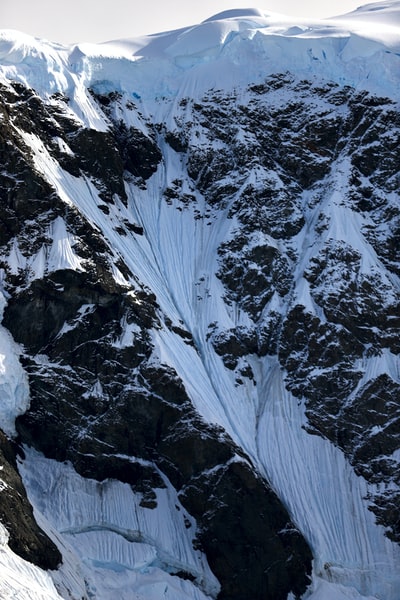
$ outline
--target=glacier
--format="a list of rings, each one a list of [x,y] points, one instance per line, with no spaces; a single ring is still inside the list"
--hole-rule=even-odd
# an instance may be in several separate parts
[[[200,192],[183,186],[183,193],[194,194],[196,202],[182,209],[177,201],[162,202],[160,191],[185,178],[186,165],[180,153],[166,144],[162,147],[163,161],[144,186],[125,180],[126,203],[116,196],[106,216],[102,208],[102,199],[94,181],[85,175],[76,177],[61,166],[35,132],[29,133],[14,125],[31,154],[36,169],[67,206],[74,206],[102,237],[114,267],[114,279],[135,302],[138,280],[154,293],[161,312],[192,335],[193,346],[167,328],[151,328],[152,364],[171,366],[179,376],[196,410],[207,422],[221,426],[271,484],[311,548],[314,556],[312,580],[303,600],[397,600],[400,594],[400,548],[385,535],[365,500],[380,487],[357,475],[342,451],[328,439],[308,433],[305,403],[288,390],[276,356],[246,356],[255,378],[238,383],[236,375],[213,350],[210,323],[216,322],[219,330],[250,326],[249,316],[238,304],[225,302],[225,289],[218,274],[218,247],[236,234],[238,222],[228,216],[236,197],[231,197],[222,211],[210,206]],[[110,123],[88,90],[99,96],[117,92],[125,100],[116,105],[114,117],[146,134],[146,119],[174,130],[185,97],[199,102],[209,90],[236,95],[238,103],[247,104],[247,86],[261,84],[269,74],[294,72],[299,80],[328,81],[400,101],[400,2],[385,1],[365,6],[347,15],[311,22],[257,10],[227,11],[193,27],[133,39],[66,47],[10,31],[0,31],[0,83],[16,82],[32,89],[51,107],[56,93],[68,97],[69,117],[82,126],[106,133]],[[59,463],[27,447],[19,468],[38,522],[68,557],[60,571],[48,574],[17,557],[8,547],[5,531],[0,539],[0,596],[42,600],[83,597],[157,600],[161,598],[204,600],[218,595],[219,584],[202,553],[192,548],[196,522],[186,512],[169,480],[157,493],[157,509],[145,509],[127,484],[114,481],[99,482],[81,477],[69,463]],[[366,222],[342,203],[350,166],[344,162],[334,165],[324,180],[324,200],[313,211],[308,192],[302,198],[306,223],[294,240],[302,252],[290,298],[324,319],[311,294],[304,272],[327,241],[348,242],[362,254],[362,272],[385,271],[381,261],[361,232]],[[16,243],[4,260],[12,274],[26,268],[29,281],[40,280],[43,276],[66,268],[83,273],[88,267],[62,217],[57,216],[46,231],[50,241],[28,260]],[[2,325],[0,332],[1,428],[12,438],[15,433],[14,420],[29,408],[28,379],[18,357],[24,352]],[[387,349],[378,356],[364,360],[358,390],[371,378],[388,373],[395,382],[400,382],[399,357]],[[124,349],[135,334],[135,326],[124,321],[117,345]],[[329,224],[316,243],[312,235],[322,214]],[[118,231],[121,221],[140,227],[144,235]],[[387,286],[399,291],[399,277],[386,271]],[[188,581],[171,576],[174,570],[183,570],[192,576]],[[266,174],[254,170],[246,182],[254,184]],[[274,295],[268,306],[283,310],[282,300]],[[131,275],[121,272],[116,265],[121,256]],[[73,156],[74,152],[60,141],[61,152]],[[285,98],[285,91],[277,93],[276,103]],[[193,144],[205,143],[200,132]],[[88,303],[78,319],[92,310]],[[139,107],[140,114],[130,108],[129,101]],[[186,528],[184,517],[192,521],[191,529]],[[66,322],[60,335],[72,325]],[[1,303],[7,305],[6,290]],[[134,515],[126,507],[135,505]],[[95,393],[102,395],[100,382]],[[211,151],[221,150],[216,142]]]

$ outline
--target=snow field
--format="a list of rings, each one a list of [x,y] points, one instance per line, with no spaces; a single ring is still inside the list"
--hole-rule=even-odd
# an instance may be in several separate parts
[[[209,568],[205,557],[199,551],[195,551],[192,544],[196,529],[195,523],[180,504],[175,491],[164,476],[165,488],[155,490],[157,495],[157,507],[153,509],[140,507],[141,495],[133,493],[129,485],[109,480],[100,482],[80,477],[70,465],[47,459],[33,450],[27,449],[27,456],[20,468],[32,502],[46,530],[56,532],[77,557],[89,595],[105,600],[117,593],[125,600],[134,598],[156,600],[162,591],[165,598],[183,600],[188,597],[200,600],[216,596],[220,586]],[[195,583],[172,576],[175,571],[185,571],[195,579]]]

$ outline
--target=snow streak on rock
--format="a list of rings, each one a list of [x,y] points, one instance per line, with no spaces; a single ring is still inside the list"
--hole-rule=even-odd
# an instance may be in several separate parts
[[[384,1],[334,19],[309,23],[259,11],[228,11],[192,28],[137,39],[67,48],[11,32],[0,33],[0,156],[2,323],[0,334],[1,464],[2,523],[9,532],[2,540],[1,559],[9,575],[0,592],[26,597],[29,585],[38,598],[227,599],[397,600],[400,594],[399,465],[399,171],[400,157],[399,2]],[[11,515],[16,501],[28,535],[18,542],[18,520]],[[35,512],[34,520],[17,469],[17,463]],[[51,569],[53,583],[41,569]]]

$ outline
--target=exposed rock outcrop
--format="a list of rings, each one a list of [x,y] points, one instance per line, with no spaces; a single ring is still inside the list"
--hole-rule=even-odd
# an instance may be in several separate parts
[[[145,118],[124,92],[88,92],[104,127],[101,131],[83,126],[62,94],[43,99],[33,90],[16,83],[0,87],[0,199],[0,265],[6,305],[3,322],[21,348],[21,362],[29,378],[30,408],[17,419],[18,445],[27,445],[58,461],[69,461],[81,476],[99,481],[119,480],[141,495],[141,507],[157,508],[157,490],[171,484],[187,513],[197,522],[196,547],[204,553],[221,586],[219,600],[283,600],[301,597],[309,585],[313,553],[257,462],[254,439],[244,449],[234,426],[227,432],[220,423],[230,423],[231,393],[246,407],[254,400],[254,428],[270,393],[263,380],[271,356],[279,365],[294,403],[305,403],[305,429],[339,446],[356,473],[379,488],[365,500],[392,540],[400,541],[398,454],[399,446],[399,382],[393,365],[399,354],[400,299],[398,287],[399,211],[398,205],[399,113],[395,103],[333,82],[301,79],[287,73],[278,73],[242,90],[240,96],[213,90],[200,99],[183,98],[173,106],[160,98],[174,118]],[[0,520],[9,531],[12,550],[45,569],[56,569],[62,556],[37,526],[18,474],[14,444],[0,434],[3,487]],[[201,415],[195,397],[203,393],[219,399],[220,409]],[[192,239],[181,244],[190,228],[200,251],[192,256]],[[168,244],[177,246],[171,265],[167,265]],[[175,567],[171,572],[182,579],[196,577]],[[208,264],[201,261],[210,244],[215,251]],[[198,380],[189,375],[196,359]],[[147,219],[139,211],[145,197]],[[183,247],[190,258],[178,256]]]

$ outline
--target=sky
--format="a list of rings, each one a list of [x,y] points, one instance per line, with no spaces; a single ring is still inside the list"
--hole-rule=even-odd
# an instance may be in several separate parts
[[[77,42],[99,42],[170,30],[198,23],[217,13],[234,8],[245,8],[256,7],[269,12],[276,12],[287,15],[309,17],[327,17],[349,12],[361,5],[369,3],[368,0],[331,0],[327,2],[323,0],[205,0],[198,2],[183,0],[0,0],[0,29],[15,29],[34,36],[65,44],[71,44]]]

